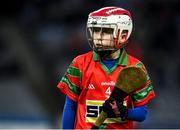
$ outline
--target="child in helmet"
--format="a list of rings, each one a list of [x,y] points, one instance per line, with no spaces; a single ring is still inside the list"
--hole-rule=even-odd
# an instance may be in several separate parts
[[[114,100],[112,101],[107,100],[113,90],[117,77],[119,73],[124,67],[131,66],[136,66],[141,68],[146,71],[144,66],[142,62],[130,55],[125,51],[124,46],[131,34],[133,26],[132,22],[132,18],[130,12],[124,9],[117,7],[105,7],[93,12],[89,14],[87,24],[87,38],[92,51],[88,52],[85,54],[80,55],[73,59],[73,60],[66,72],[58,84],[58,88],[66,95],[66,99],[64,107],[62,123],[62,129],[84,129],[97,128],[99,127],[94,127],[94,123],[102,110],[106,109],[108,117],[104,122],[99,128],[112,129],[126,129],[134,128],[133,121],[141,121],[145,120],[148,110],[147,104],[155,95],[151,82],[149,77],[147,75],[147,83],[142,89],[135,92],[126,97],[122,103]]]

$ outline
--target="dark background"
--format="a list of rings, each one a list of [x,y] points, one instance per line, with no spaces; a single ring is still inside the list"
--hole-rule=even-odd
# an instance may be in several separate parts
[[[145,65],[151,77],[156,94],[156,98],[149,103],[149,114],[147,120],[141,123],[137,123],[138,128],[180,128],[180,105],[179,101],[180,95],[180,90],[179,86],[180,80],[180,60],[179,56],[180,42],[180,19],[179,0],[91,0],[8,0],[4,1],[0,1],[0,128],[48,128],[52,129],[57,128],[61,128],[61,117],[65,96],[57,89],[56,85],[63,75],[73,58],[80,54],[87,52],[90,48],[87,42],[85,33],[87,17],[89,13],[102,7],[107,6],[119,6],[131,11],[134,22],[134,28],[131,39],[127,46],[127,51],[131,54],[140,59]]]

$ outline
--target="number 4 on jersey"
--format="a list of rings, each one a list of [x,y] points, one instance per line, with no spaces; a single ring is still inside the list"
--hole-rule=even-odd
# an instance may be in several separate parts
[[[106,91],[105,90],[105,95],[106,93],[109,97],[111,93],[111,87],[108,87]]]

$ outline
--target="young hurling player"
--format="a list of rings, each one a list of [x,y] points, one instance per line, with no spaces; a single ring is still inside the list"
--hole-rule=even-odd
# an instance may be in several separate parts
[[[127,41],[130,36],[133,27],[132,22],[132,18],[130,12],[124,9],[116,7],[105,7],[91,13],[89,15],[87,23],[87,37],[92,50],[88,53],[77,56],[72,62],[64,75],[58,85],[58,87],[66,96],[62,120],[62,129],[88,129],[92,127],[100,113],[102,109],[108,109],[108,117],[105,121],[99,128],[116,129],[133,128],[133,121],[137,121],[140,122],[145,120],[148,110],[148,103],[155,95],[149,76],[147,76],[147,83],[142,89],[137,91],[126,97],[123,103],[118,103],[118,101],[113,101],[114,104],[112,106],[112,102],[104,102],[110,95],[115,85],[118,74],[124,67],[133,65],[140,67],[145,71],[145,67],[142,62],[128,54],[123,47],[127,42]]]

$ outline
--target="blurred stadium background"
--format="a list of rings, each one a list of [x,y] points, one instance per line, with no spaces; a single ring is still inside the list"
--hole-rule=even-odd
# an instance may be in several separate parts
[[[135,28],[131,39],[127,47],[128,52],[143,61],[147,68],[151,77],[156,94],[156,98],[150,102],[149,108],[150,110],[147,120],[142,123],[137,123],[138,128],[180,128],[180,105],[179,101],[180,97],[180,57],[179,59],[180,51],[180,4],[179,0],[116,0],[74,0],[70,1],[66,0],[7,0],[0,2],[0,128],[29,128],[54,129],[61,128],[61,115],[63,109],[64,97],[56,87],[58,82],[72,60],[75,56],[86,52],[90,49],[87,43],[85,33],[87,16],[89,12],[105,6],[119,6],[130,10],[133,16]]]

